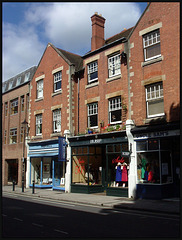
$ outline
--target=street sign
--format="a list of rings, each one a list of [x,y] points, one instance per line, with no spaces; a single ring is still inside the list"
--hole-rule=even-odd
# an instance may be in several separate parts
[[[122,152],[122,156],[128,156],[129,158],[130,152],[128,151],[124,151],[126,152]]]

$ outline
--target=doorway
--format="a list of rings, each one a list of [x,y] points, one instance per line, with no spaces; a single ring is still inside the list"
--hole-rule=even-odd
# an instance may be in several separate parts
[[[12,183],[14,180],[16,185],[18,182],[18,160],[16,159],[10,159],[12,160],[7,160],[8,166],[8,183]]]

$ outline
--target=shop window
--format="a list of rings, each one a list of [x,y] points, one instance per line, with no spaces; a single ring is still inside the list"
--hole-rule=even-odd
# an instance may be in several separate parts
[[[13,100],[11,100],[10,105],[10,113],[11,115],[19,113],[18,112],[18,98],[17,98]]]
[[[41,158],[32,158],[31,161],[31,183],[32,185],[33,181],[38,185],[51,185],[52,183],[52,159],[49,157],[43,157],[41,161]]]
[[[62,84],[62,72],[61,71],[54,74],[54,92],[56,92],[60,90],[61,90],[62,85],[61,87]]]
[[[147,118],[160,116],[164,115],[164,107],[163,90],[163,84],[161,83],[158,83],[154,84],[146,86],[146,96],[147,114]]]
[[[61,132],[61,110],[59,109],[57,109],[53,111],[53,131],[54,133],[59,132]]]
[[[78,147],[76,151],[76,147],[72,152],[72,183],[74,184],[89,185],[93,185],[102,184],[101,174],[102,170],[102,161],[101,148],[97,147],[89,147],[89,151],[88,154],[84,153],[84,149],[86,150],[87,148]],[[73,155],[74,152],[77,152],[78,155]]]
[[[36,114],[36,135],[42,135],[42,114],[38,114],[37,116]]]
[[[108,171],[107,175],[108,179],[108,187],[115,187],[124,188],[128,187],[128,178],[129,162],[129,158],[125,157],[122,156],[122,152],[123,150],[128,151],[128,144],[126,143],[122,143],[124,144],[117,144],[107,145],[106,149],[108,165]]]
[[[98,103],[92,103],[88,105],[88,127],[90,128],[99,126],[98,125]]]
[[[137,143],[137,175],[138,183],[144,183],[157,184],[170,183],[173,181],[172,178],[172,162],[171,155],[170,151],[159,150],[162,145],[163,147],[164,142],[168,141],[163,139],[159,140],[151,139],[153,140],[139,141]],[[169,145],[169,139],[168,142],[168,149],[170,148]],[[142,147],[145,146],[145,148]]]
[[[17,143],[17,128],[13,128],[15,129],[10,129],[10,142],[9,140],[10,144],[13,144]]]
[[[42,178],[42,184],[48,185],[46,184],[52,184],[52,162],[51,158],[43,158],[43,164],[42,162],[43,167]]]
[[[172,177],[172,169],[171,156],[169,151],[161,151],[161,171],[162,179],[162,183],[171,183],[173,182]]]
[[[42,98],[43,98],[43,79],[42,79],[38,81],[37,82],[37,99]]]
[[[121,123],[121,108],[122,110],[121,101],[121,97],[117,97],[115,98],[109,99],[109,122],[110,124],[115,123],[113,124],[120,123]]]
[[[121,66],[120,55],[119,53],[113,56],[110,56],[108,59],[108,66],[109,78],[112,77],[117,76],[115,75],[120,75],[121,73]]]
[[[137,171],[138,183],[152,183],[159,184],[160,182],[160,176],[159,153],[158,151],[156,152],[152,152],[138,153],[137,156]]]
[[[160,39],[160,33],[159,28],[158,30],[148,33],[147,34],[143,36],[144,55],[144,60],[147,61],[157,57],[161,56]]]
[[[98,64],[96,60],[95,62],[88,64],[88,84],[90,84],[94,82],[98,81]]]
[[[32,158],[31,161],[31,183],[32,185],[34,180],[34,183],[40,185],[41,181],[41,158]]]
[[[54,164],[54,173],[53,186],[56,187],[64,188],[65,186],[65,169],[66,165],[64,161],[59,161],[61,162],[55,161]]]

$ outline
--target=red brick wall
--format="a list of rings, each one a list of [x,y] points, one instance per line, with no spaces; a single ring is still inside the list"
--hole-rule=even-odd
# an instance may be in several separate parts
[[[164,95],[164,112],[165,112],[167,121],[172,121],[179,120],[179,110],[180,92],[179,88],[180,84],[179,75],[179,57],[180,59],[179,50],[180,43],[179,30],[180,23],[179,14],[179,3],[163,2],[152,2],[149,7],[147,11],[146,11],[136,27],[130,39],[130,43],[135,46],[131,48],[130,65],[130,73],[134,71],[134,76],[130,76],[131,84],[131,93],[133,93],[133,97],[131,97],[133,115],[130,117],[135,121],[136,125],[143,125],[145,121],[146,117],[145,89],[141,83],[143,79],[144,80],[157,76],[161,75],[161,76],[165,75],[163,83]],[[145,66],[141,67],[141,63],[144,62],[142,36],[139,36],[139,31],[143,30],[156,24],[162,22],[162,27],[160,28],[161,54],[164,60]]]
[[[41,140],[52,139],[51,135],[53,132],[53,118],[52,114],[51,107],[62,104],[61,113],[61,133],[58,135],[63,135],[65,129],[68,129],[68,119],[69,115],[67,111],[68,109],[68,97],[69,93],[67,88],[69,75],[66,73],[69,69],[68,65],[58,53],[50,46],[48,46],[45,51],[37,69],[37,70],[31,83],[31,104],[30,127],[30,134],[31,140],[36,135],[35,130],[35,117],[34,112],[38,110],[44,110],[43,114],[42,123],[42,136]],[[52,96],[53,92],[54,80],[52,72],[55,68],[56,69],[63,66],[62,75],[62,93],[57,95]],[[37,83],[35,80],[38,77],[45,74],[43,89],[43,100],[35,101],[37,97],[36,95]],[[41,139],[36,139],[39,140]]]
[[[84,102],[90,99],[99,97],[100,99],[98,102],[98,126],[100,129],[100,122],[104,120],[104,126],[107,126],[109,122],[108,121],[108,99],[106,99],[106,95],[113,93],[113,92],[122,91],[123,102],[128,106],[128,96],[127,73],[127,67],[122,64],[121,67],[121,75],[122,76],[117,79],[112,81],[106,82],[106,79],[108,79],[108,56],[106,55],[109,50],[110,54],[115,52],[119,49],[120,53],[124,50],[124,46],[125,45],[121,44],[114,47],[103,51],[97,54],[93,55],[89,57],[84,60],[85,71],[84,76],[85,77],[80,80],[80,120],[79,118],[80,133],[85,133],[85,132],[87,128],[87,104]],[[87,64],[85,63],[92,62],[94,56],[98,56],[99,57],[98,62],[98,85],[90,88],[86,88],[87,84]],[[124,122],[126,119],[124,115],[123,120]]]

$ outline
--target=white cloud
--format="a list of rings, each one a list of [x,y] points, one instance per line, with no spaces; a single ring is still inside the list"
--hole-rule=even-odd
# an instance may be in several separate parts
[[[7,23],[3,23],[3,81],[34,65],[37,65],[48,42],[52,43],[57,47],[82,55],[89,51],[91,47],[91,17],[96,11],[106,19],[105,26],[105,38],[108,38],[118,33],[124,29],[134,26],[141,14],[139,7],[136,3],[122,3],[117,2],[111,3],[106,2],[100,3],[89,2],[85,3],[49,3],[30,3],[26,9],[24,17],[19,25]]]

